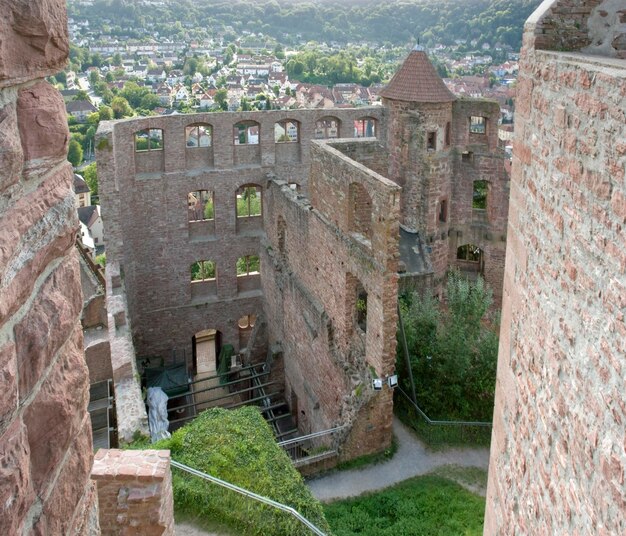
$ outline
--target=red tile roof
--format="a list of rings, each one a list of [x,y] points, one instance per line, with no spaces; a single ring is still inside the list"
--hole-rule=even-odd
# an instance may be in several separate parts
[[[424,51],[413,50],[385,88],[380,92],[381,96],[388,99],[409,102],[421,102],[438,103],[454,101],[456,98],[445,85]]]

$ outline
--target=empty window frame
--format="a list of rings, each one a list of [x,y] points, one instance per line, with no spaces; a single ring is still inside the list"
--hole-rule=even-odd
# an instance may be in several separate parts
[[[239,258],[236,265],[237,273],[237,277],[240,277],[252,275],[256,275],[260,273],[260,258],[256,255],[246,255],[246,256]]]
[[[470,116],[470,125],[469,127],[470,133],[477,134],[486,134],[486,118],[479,116]]]
[[[448,214],[448,210],[447,201],[448,200],[444,199],[440,201],[439,205],[438,216],[438,222],[443,223],[447,222]]]
[[[287,119],[275,123],[275,143],[297,143],[299,140],[299,123],[296,121]]]
[[[445,129],[445,146],[448,147],[451,145],[451,123],[447,121]]]
[[[134,136],[135,144],[135,151],[137,152],[158,151],[163,150],[163,129],[144,129],[139,131],[135,132]]]
[[[356,310],[356,323],[361,330],[365,332],[367,328],[367,314],[368,294],[359,282],[357,289],[356,304],[355,302]]]
[[[466,244],[457,248],[457,259],[470,262],[480,263],[482,255],[482,250],[477,246],[473,244]]]
[[[200,190],[198,191],[190,192],[188,195],[188,216],[189,222],[208,220],[214,220],[214,211],[213,192],[205,190]]]
[[[192,125],[185,127],[185,132],[186,148],[195,148],[210,147],[212,144],[212,127],[207,124],[198,124],[196,125]]]
[[[324,117],[316,122],[315,131],[314,135],[315,139],[331,139],[339,137],[339,133],[340,123],[338,119],[333,117]]]
[[[190,270],[191,272],[191,281],[208,281],[216,279],[216,266],[214,261],[206,260],[202,260],[193,263]]]
[[[234,145],[258,145],[260,140],[260,126],[258,123],[251,121],[238,123],[233,127]]]
[[[365,118],[361,118],[354,121],[354,137],[358,138],[365,137],[376,137],[376,121],[374,118],[366,117]]]
[[[435,131],[430,131],[428,132],[427,133],[427,150],[433,152],[431,151],[436,151],[437,147],[437,132]]]
[[[236,199],[236,212],[238,218],[257,216],[261,215],[262,211],[262,207],[261,188],[256,185],[248,185],[242,187],[237,190]]]
[[[489,188],[488,182],[484,180],[477,180],[473,182],[472,208],[485,210],[487,207],[488,190]]]

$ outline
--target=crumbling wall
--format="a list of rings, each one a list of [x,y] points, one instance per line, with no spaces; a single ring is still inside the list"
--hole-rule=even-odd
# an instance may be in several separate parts
[[[0,0],[0,172],[0,377],[3,383],[0,398],[0,534],[38,534],[98,533],[97,500],[89,476],[92,458],[91,424],[87,411],[89,379],[83,356],[80,317],[82,302],[79,267],[74,242],[78,224],[74,201],[72,168],[66,159],[69,136],[63,99],[43,78],[63,69],[69,49],[65,2],[60,0],[21,2]]]
[[[371,382],[373,377],[385,377],[393,373],[395,360],[399,199],[400,190],[395,184],[337,151],[345,142],[335,141],[312,144],[312,164],[309,186],[311,201],[293,192],[284,182],[272,181],[268,191],[266,231],[269,240],[262,252],[262,261],[266,266],[262,279],[266,311],[269,319],[270,343],[281,342],[284,356],[287,398],[298,417],[300,432],[307,433],[347,424],[350,431],[345,440],[342,455],[347,458],[385,449],[391,442],[392,401],[391,392],[387,387],[381,392],[373,392]],[[350,228],[351,192],[357,183],[369,197],[371,232],[366,236]],[[367,294],[366,325],[359,327],[357,305],[359,283]]]
[[[580,54],[539,50],[545,48],[536,35],[547,13],[566,13],[573,4],[588,12],[611,2],[563,2],[544,3],[526,25],[519,77],[502,319],[485,527],[485,534],[621,534],[626,532],[626,490],[624,486],[626,398],[624,390],[626,314],[626,180],[626,67],[623,61]]]
[[[189,361],[192,355],[192,337],[198,332],[211,328],[220,331],[222,343],[231,343],[239,351],[238,319],[245,315],[260,315],[262,311],[262,295],[258,280],[244,282],[236,273],[237,260],[246,255],[258,255],[265,217],[241,218],[236,217],[236,191],[244,185],[257,184],[265,196],[268,174],[298,186],[306,193],[310,163],[309,147],[315,135],[316,121],[329,114],[327,110],[286,110],[259,112],[190,114],[101,123],[96,142],[102,211],[106,232],[107,261],[117,259],[123,269],[136,350],[139,356],[160,356],[170,362],[174,349],[178,360],[185,354]],[[215,207],[214,220],[190,223],[188,219],[188,193],[200,190],[212,191]],[[217,276],[211,291],[196,292],[198,285],[191,289],[190,264],[200,260],[216,261]],[[164,150],[138,154],[134,149],[134,133],[147,128],[163,130]],[[383,123],[385,111],[375,108],[332,110],[346,133],[351,132],[355,120],[368,115]],[[204,148],[187,148],[185,141],[185,126],[208,123],[212,129],[212,146]],[[259,125],[259,144],[250,146],[235,145],[233,126],[241,121],[253,121]],[[275,124],[285,119],[298,123],[298,143],[275,143]],[[259,155],[254,162],[248,160],[250,149]]]

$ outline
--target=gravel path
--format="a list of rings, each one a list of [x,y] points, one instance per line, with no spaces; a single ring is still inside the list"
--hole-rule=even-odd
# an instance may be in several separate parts
[[[455,448],[442,451],[429,451],[424,445],[407,427],[394,417],[393,430],[398,442],[398,450],[391,460],[378,464],[360,469],[340,471],[308,481],[308,485],[315,497],[321,501],[328,501],[361,495],[366,492],[385,488],[412,477],[426,474],[443,465],[455,465],[463,467],[478,467],[486,470],[488,468],[489,454],[489,448]]]

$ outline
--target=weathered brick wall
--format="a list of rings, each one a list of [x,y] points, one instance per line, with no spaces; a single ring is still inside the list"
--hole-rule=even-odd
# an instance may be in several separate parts
[[[89,380],[83,356],[80,317],[82,301],[78,260],[73,245],[78,224],[74,201],[72,169],[66,158],[69,135],[64,104],[60,94],[43,78],[63,69],[69,49],[65,4],[62,0],[19,2],[0,0],[0,177],[0,376],[2,383],[0,408],[0,534],[40,534],[97,533],[97,518],[94,514],[97,503],[89,476],[92,458],[91,427],[87,411]]]
[[[174,527],[172,481],[170,469],[170,453],[166,450],[156,451],[152,450],[142,451],[132,450],[100,449],[95,456],[92,475],[97,484],[97,491],[99,503],[99,517],[103,535],[114,536],[121,534],[137,534],[155,536],[174,536]]]
[[[396,185],[347,157],[338,150],[344,142],[332,142],[327,145],[313,144],[311,158],[313,163],[309,180],[311,202],[298,196],[282,182],[272,182],[268,192],[268,212],[273,218],[266,222],[267,244],[262,250],[262,261],[266,266],[262,279],[267,316],[275,321],[269,323],[270,343],[280,340],[284,356],[287,399],[297,413],[300,431],[306,433],[344,424],[352,426],[342,453],[347,458],[387,448],[391,439],[392,400],[387,388],[376,394],[371,387],[371,368],[377,376],[384,377],[393,372],[395,357],[399,196],[400,190]],[[356,182],[366,190],[371,200],[371,240],[350,232],[349,186]],[[356,309],[357,279],[367,293],[367,326],[365,331],[358,327]]]
[[[547,0],[528,19],[525,34],[525,45],[544,50],[567,51],[580,51],[591,54],[622,58],[626,58],[626,7],[618,0],[568,0],[556,2]]]
[[[427,246],[434,273],[432,284],[434,293],[441,293],[447,270],[457,264],[457,247],[470,243],[479,246],[484,252],[484,277],[493,289],[496,304],[500,304],[504,265],[504,253],[508,207],[508,177],[504,168],[506,155],[498,146],[497,127],[500,109],[497,103],[481,99],[458,99],[452,103],[438,104],[410,103],[385,99],[385,104],[388,108],[387,133],[389,156],[389,177],[403,187],[402,196],[402,224],[421,233]],[[474,180],[488,181],[489,193],[486,211],[472,209]],[[486,119],[485,134],[470,133],[470,120],[472,116]],[[440,221],[439,214],[442,201],[447,203],[447,221]],[[429,148],[428,133],[435,133],[434,146]]]
[[[533,49],[537,12],[527,26],[519,79],[502,321],[485,528],[485,534],[622,534],[626,532],[626,490],[624,485],[626,398],[624,390],[626,323],[626,240],[623,229],[626,222],[626,66],[622,60]],[[566,2],[555,2],[550,10],[571,5]],[[598,3],[580,3],[581,9]]]
[[[223,342],[232,344],[239,350],[239,330],[236,320],[245,315],[262,313],[261,289],[248,288],[252,281],[244,281],[235,274],[237,258],[258,253],[265,218],[236,218],[236,190],[243,185],[257,184],[265,190],[268,174],[298,185],[306,192],[310,165],[309,146],[314,137],[316,120],[328,115],[328,111],[308,110],[288,111],[201,114],[146,118],[101,124],[96,141],[108,259],[118,259],[123,268],[136,347],[138,355],[160,355],[170,360],[173,348],[181,360],[183,349],[190,360],[192,353],[192,337],[201,330],[212,328],[221,332]],[[215,222],[188,223],[187,194],[198,190],[212,191],[215,207]],[[197,260],[215,260],[217,265],[216,293],[191,287],[190,265]],[[134,133],[145,128],[163,129],[165,150],[147,154],[134,152]],[[190,149],[185,147],[185,126],[200,123],[212,125],[212,147]],[[332,110],[345,132],[350,133],[355,120],[366,116],[376,118],[382,125],[385,111],[378,108]],[[233,126],[241,121],[254,121],[260,125],[260,144],[253,146],[233,145]],[[298,121],[300,142],[294,144],[274,143],[275,122],[288,119]],[[255,164],[243,163],[238,156],[250,149],[261,155]],[[161,168],[164,172],[144,173],[145,169]],[[209,155],[205,161],[196,155],[204,151]]]

